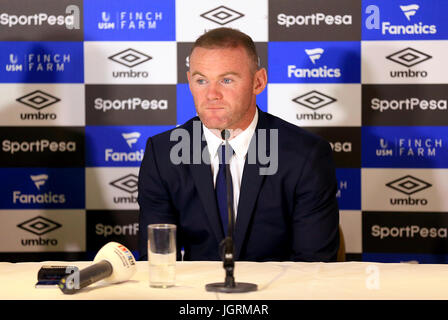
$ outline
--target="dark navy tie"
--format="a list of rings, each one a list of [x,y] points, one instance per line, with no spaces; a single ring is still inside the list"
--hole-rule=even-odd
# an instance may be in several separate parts
[[[226,161],[225,145],[223,145],[218,149],[219,163],[219,168],[217,176],[215,189],[217,201],[218,208],[220,215],[222,223],[224,234],[227,235],[228,227],[228,217],[227,194],[226,167],[225,166],[226,162],[229,163],[229,160]],[[232,206],[233,204],[233,188],[231,176],[230,177],[230,196]],[[229,144],[227,154],[230,160],[230,156],[234,153]]]

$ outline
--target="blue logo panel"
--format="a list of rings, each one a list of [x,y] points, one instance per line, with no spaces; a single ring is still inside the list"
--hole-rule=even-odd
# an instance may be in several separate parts
[[[143,157],[146,144],[148,138],[159,133],[172,129],[175,126],[86,126],[86,165],[92,167],[96,166],[117,167],[139,167]]]
[[[196,111],[193,98],[188,84],[177,84],[177,124],[182,125],[190,119],[196,116]]]
[[[188,84],[177,84],[177,124],[181,125],[196,116],[196,111],[193,98]],[[262,111],[267,112],[267,93],[268,87],[266,86],[265,90],[256,97],[256,102],[258,106]]]
[[[337,195],[339,207],[340,210],[361,210],[361,175],[360,169],[350,169],[352,168],[344,169],[339,168],[335,170],[338,184],[338,191]]]
[[[84,69],[83,46],[83,42],[0,42],[0,82],[5,83],[83,83],[84,79]]]
[[[364,0],[362,8],[362,40],[417,40],[448,39],[448,25],[445,14],[448,10],[448,1],[431,0],[395,1],[385,0]]]
[[[94,1],[85,1],[84,5],[85,39],[87,41],[106,40],[113,41],[117,40],[122,41],[137,41],[141,40],[164,41],[175,41],[175,0],[154,0],[150,1],[144,0],[123,1],[119,0],[96,0]]]
[[[416,262],[423,264],[444,264],[448,263],[448,255],[444,254],[416,254],[394,253],[362,253],[362,261],[366,261],[386,263]]]
[[[0,209],[38,209],[42,208],[55,209],[85,209],[85,168],[0,168],[0,174],[2,181],[0,188],[1,197],[0,198]]]
[[[407,168],[448,168],[448,127],[362,127],[362,167]]]
[[[360,83],[360,42],[270,42],[268,45],[268,59],[269,83]]]

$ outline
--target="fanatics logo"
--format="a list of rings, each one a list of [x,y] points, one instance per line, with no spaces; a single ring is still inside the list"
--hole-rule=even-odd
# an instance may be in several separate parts
[[[317,91],[313,90],[313,91],[307,93],[301,96],[297,97],[291,100],[310,109],[315,110],[316,110],[337,101],[337,100],[333,98],[323,94]]]
[[[324,52],[325,51],[321,48],[317,48],[313,49],[305,49],[306,54],[308,55],[312,63],[315,64],[315,61],[320,59],[321,56]]]
[[[40,190],[40,187],[44,185],[48,179],[48,175],[44,174],[39,174],[41,175],[30,175],[31,180],[33,181],[37,189]]]
[[[408,47],[408,48],[402,50],[394,53],[386,57],[388,59],[394,62],[402,65],[406,67],[411,67],[413,66],[421,63],[432,58],[432,57],[424,53]]]
[[[40,236],[55,230],[61,227],[62,225],[54,221],[45,218],[40,216],[37,216],[18,225],[16,226],[26,231],[34,234]]]
[[[206,19],[216,23],[220,25],[224,25],[236,20],[244,16],[244,14],[243,14],[231,9],[224,6],[221,6],[216,8],[202,14],[200,16]]]
[[[40,110],[47,107],[52,105],[60,101],[60,99],[38,90],[35,91],[30,93],[24,96],[17,99],[15,100],[23,104],[33,108],[37,110]]]
[[[125,139],[130,148],[132,148],[133,144],[135,144],[138,140],[141,135],[139,132],[132,132],[130,133],[122,133],[123,138]]]
[[[431,184],[409,175],[405,176],[391,182],[387,183],[386,186],[407,195],[411,195],[415,193],[419,192],[432,186]]]
[[[153,58],[149,56],[130,48],[109,57],[108,58],[114,61],[127,67],[131,68],[143,63],[152,59]]]
[[[412,5],[400,6],[400,7],[406,17],[408,21],[410,21],[410,17],[415,15],[418,9],[419,9],[419,5],[415,4],[410,4]]]
[[[122,177],[110,183],[110,185],[111,185],[126,192],[131,194],[137,192],[138,190],[138,177],[134,174],[129,174],[127,175]]]

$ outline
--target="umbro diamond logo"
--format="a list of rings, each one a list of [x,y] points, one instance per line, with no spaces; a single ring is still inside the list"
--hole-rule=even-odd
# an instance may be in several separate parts
[[[415,193],[419,192],[432,186],[432,185],[424,181],[410,175],[405,176],[391,182],[387,183],[386,186],[407,195],[411,195]]]
[[[61,227],[62,225],[56,222],[40,216],[37,216],[18,225],[16,226],[26,231],[34,234],[40,236],[55,230]]]
[[[17,99],[15,100],[25,105],[33,108],[39,110],[50,106],[60,101],[60,99],[53,96],[47,93],[43,92],[39,90],[37,90],[28,94]]]
[[[386,57],[388,59],[394,62],[402,65],[406,67],[411,67],[413,66],[421,63],[432,58],[430,55],[424,53],[409,47],[408,48],[401,50],[390,55]]]
[[[137,51],[133,49],[130,48],[109,57],[108,58],[113,61],[123,65],[130,68],[134,67],[152,59],[152,57]]]
[[[111,185],[119,189],[131,194],[137,192],[138,190],[138,177],[134,174],[129,174],[127,175],[122,177],[110,183],[110,185]]]
[[[202,14],[200,16],[204,18],[220,25],[224,25],[236,20],[239,19],[245,15],[243,14],[231,9],[224,6],[220,6],[216,8]]]
[[[337,100],[331,97],[314,90],[313,90],[301,96],[297,97],[291,100],[297,103],[313,110],[316,110],[337,101]]]

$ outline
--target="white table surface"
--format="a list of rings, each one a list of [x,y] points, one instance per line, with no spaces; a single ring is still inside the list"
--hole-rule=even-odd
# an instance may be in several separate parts
[[[235,294],[213,293],[205,291],[205,284],[224,281],[224,272],[221,262],[178,262],[176,266],[176,284],[173,288],[162,289],[149,287],[147,262],[137,262],[137,272],[129,281],[118,284],[108,284],[103,281],[91,285],[72,295],[65,295],[57,288],[34,288],[38,271],[42,265],[75,265],[81,269],[91,264],[91,262],[73,262],[48,261],[28,263],[10,263],[0,262],[0,300],[58,300],[62,299],[75,300],[310,300],[427,300],[448,300],[448,265],[435,264],[383,263],[359,262],[329,263],[269,262],[264,263],[246,262],[236,262],[235,275],[236,282],[249,282],[258,284],[259,291]]]

